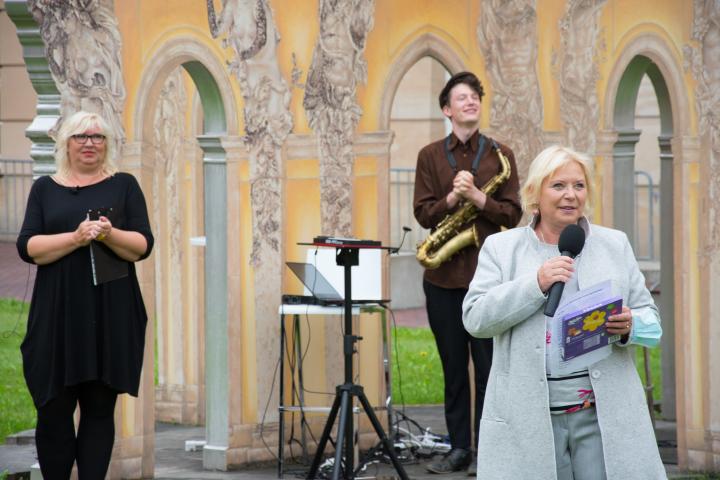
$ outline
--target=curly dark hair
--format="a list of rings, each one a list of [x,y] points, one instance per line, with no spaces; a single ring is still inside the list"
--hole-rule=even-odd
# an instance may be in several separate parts
[[[450,92],[454,86],[462,83],[467,85],[476,92],[481,100],[484,95],[484,90],[482,84],[475,74],[466,71],[454,74],[447,82],[439,95],[439,104],[441,109],[445,106],[449,105],[449,99]]]

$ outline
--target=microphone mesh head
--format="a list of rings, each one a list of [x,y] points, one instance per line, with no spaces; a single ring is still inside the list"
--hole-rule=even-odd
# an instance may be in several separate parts
[[[562,252],[570,252],[574,258],[576,256],[580,253],[584,246],[585,240],[585,232],[578,224],[571,224],[564,228],[559,238],[558,249]]]

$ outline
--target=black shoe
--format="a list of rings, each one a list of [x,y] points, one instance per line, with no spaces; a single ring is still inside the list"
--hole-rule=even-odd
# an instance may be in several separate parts
[[[476,477],[477,475],[477,459],[473,454],[473,457],[468,467],[467,472],[468,477]]]
[[[440,460],[432,463],[426,466],[427,470],[432,473],[441,474],[464,470],[468,467],[472,460],[472,454],[469,450],[458,448],[454,448]]]

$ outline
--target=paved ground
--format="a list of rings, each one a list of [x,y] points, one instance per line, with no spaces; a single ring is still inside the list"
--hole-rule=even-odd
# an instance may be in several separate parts
[[[14,243],[0,242],[0,298],[15,298],[20,300],[25,299],[29,302],[31,298],[35,275],[36,267],[22,261],[19,257]]]
[[[185,442],[189,440],[203,440],[205,432],[203,427],[192,427],[157,423],[156,428],[155,479],[185,479],[189,480],[236,479],[244,480],[270,478],[277,478],[277,462],[253,466],[230,472],[217,472],[207,471],[202,468],[202,451],[185,451]],[[0,298],[31,299],[35,268],[24,263],[18,257],[14,244],[0,242]],[[8,440],[7,445],[0,445],[0,474],[5,470],[11,473],[10,478],[30,478],[22,476],[36,461],[33,432],[28,431]],[[672,479],[693,478],[678,474],[676,448],[675,423],[657,422],[657,435],[662,457]],[[407,407],[406,414],[423,427],[440,434],[446,434],[442,406]],[[395,311],[395,323],[400,326],[428,326],[424,309]],[[370,464],[362,478],[392,479],[397,473],[391,464]],[[426,458],[404,466],[409,478],[438,480],[439,476],[427,473],[424,466],[431,460]],[[299,461],[288,460],[284,478],[304,478],[303,473],[308,470],[308,466]],[[441,477],[444,478],[467,478],[463,472]],[[270,445],[271,450],[276,451],[275,445]]]
[[[202,440],[204,436],[204,427],[193,427],[165,424],[156,424],[155,478],[170,480],[217,480],[232,479],[245,480],[278,478],[277,462],[250,466],[242,469],[228,472],[207,471],[202,468],[202,453],[198,451],[185,452],[185,444],[186,440]],[[662,456],[670,478],[679,479],[694,478],[680,473],[675,464],[677,460],[675,450],[675,424],[667,422],[658,422],[656,430]],[[35,462],[35,450],[33,444],[0,446],[0,473],[4,467],[12,473],[27,471],[29,465]],[[407,415],[424,427],[429,427],[434,432],[444,432],[444,421],[440,405],[426,407],[408,407],[406,411]],[[441,478],[467,478],[465,471],[449,475],[440,476],[427,473],[424,466],[431,460],[425,458],[403,465],[409,478],[420,480],[437,480]],[[375,478],[389,480],[398,475],[392,465],[383,463],[369,465],[361,478]],[[295,462],[287,458],[284,479],[304,478],[309,466],[297,457]],[[32,441],[32,432],[28,432],[21,441]],[[270,445],[271,450],[275,453],[275,445]],[[296,455],[300,457],[299,447]]]

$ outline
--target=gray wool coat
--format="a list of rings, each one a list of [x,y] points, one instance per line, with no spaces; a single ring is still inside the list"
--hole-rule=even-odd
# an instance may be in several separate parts
[[[538,240],[531,226],[509,230],[489,236],[480,251],[477,269],[463,304],[463,319],[466,330],[475,337],[494,338],[494,351],[481,420],[478,449],[478,479],[537,480],[556,480],[556,472],[553,433],[550,415],[545,363],[545,319],[543,312],[545,297],[538,286],[537,271],[546,259],[540,253]],[[654,480],[667,478],[658,450],[641,383],[632,360],[634,348],[613,345],[611,355],[588,368],[596,400],[596,410],[602,438],[607,480]],[[589,233],[583,250],[576,259],[575,268],[580,290],[607,279],[612,279],[613,293],[621,295],[633,314],[633,321],[659,322],[659,316],[626,236],[623,232],[589,224],[584,218],[580,223]]]

